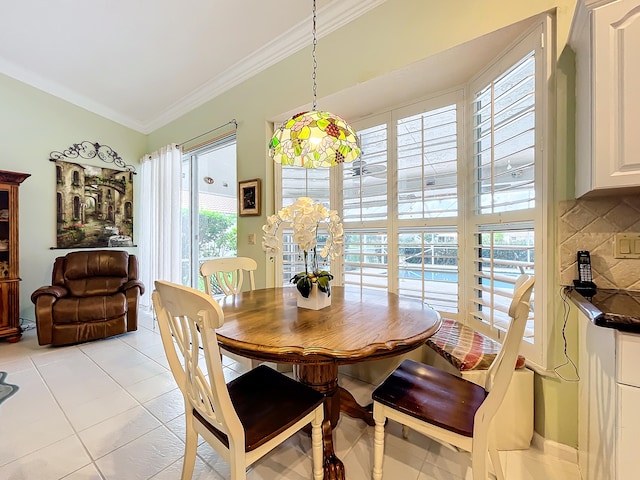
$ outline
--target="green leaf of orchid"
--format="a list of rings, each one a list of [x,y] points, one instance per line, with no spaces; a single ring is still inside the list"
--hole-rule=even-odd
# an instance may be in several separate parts
[[[303,297],[308,298],[309,298],[310,292],[312,287],[312,283],[308,276],[304,276],[304,277],[299,279],[296,284],[296,287]]]
[[[320,291],[326,293],[330,296],[330,281],[328,277],[326,276],[319,276],[317,280],[318,288]]]

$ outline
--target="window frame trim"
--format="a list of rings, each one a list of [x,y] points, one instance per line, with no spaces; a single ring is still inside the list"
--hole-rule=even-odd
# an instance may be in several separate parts
[[[553,33],[553,17],[548,12],[525,31],[491,63],[481,72],[469,81],[466,88],[468,100],[464,105],[469,110],[465,118],[467,147],[466,154],[469,159],[473,159],[474,142],[469,136],[473,130],[473,119],[472,102],[476,91],[505,72],[529,52],[535,50],[536,71],[535,86],[536,91],[535,106],[535,121],[536,155],[534,171],[535,187],[535,205],[533,209],[486,214],[475,214],[475,192],[470,192],[468,204],[469,231],[477,231],[480,225],[521,222],[526,220],[533,221],[534,227],[536,257],[534,263],[537,297],[542,301],[536,302],[533,344],[525,341],[521,342],[521,351],[525,356],[528,364],[537,371],[545,371],[549,363],[548,337],[552,328],[553,308],[552,270],[555,263],[555,254],[551,239],[555,237],[555,226],[550,222],[554,196],[553,179],[550,175],[554,152],[555,113],[555,85],[554,81],[555,37]],[[470,312],[473,292],[473,268],[465,277],[465,312]],[[496,335],[486,324],[482,324],[467,313],[464,323],[496,339]],[[470,238],[465,240],[470,243],[465,250],[465,258],[474,259],[474,245]],[[475,185],[472,165],[468,177],[469,186]]]

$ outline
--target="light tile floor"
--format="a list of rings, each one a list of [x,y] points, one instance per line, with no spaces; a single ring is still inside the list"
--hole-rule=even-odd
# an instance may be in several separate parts
[[[39,347],[34,329],[26,330],[21,341],[14,344],[0,342],[0,370],[9,373],[5,381],[20,386],[19,391],[0,405],[0,480],[132,480],[136,479],[173,480],[180,478],[184,443],[184,403],[168,368],[158,330],[154,329],[150,316],[143,315],[138,331],[114,338],[65,347]],[[407,441],[401,438],[399,426],[391,422],[387,427],[384,478],[396,480],[471,479],[469,454],[455,452],[413,432]],[[276,478],[299,480],[311,478],[310,442],[306,434],[299,434],[252,466],[247,475],[248,480],[272,480]],[[372,427],[343,415],[334,436],[338,457],[344,461],[347,480],[369,480],[372,461]],[[580,480],[577,465],[543,454],[534,448],[524,451],[501,452],[506,477],[511,480]],[[194,479],[205,480],[229,479],[229,471],[224,461],[205,443],[200,443]],[[341,376],[340,381],[362,404],[369,403],[373,386],[347,376]],[[225,358],[225,370],[229,380],[244,370],[238,363]]]

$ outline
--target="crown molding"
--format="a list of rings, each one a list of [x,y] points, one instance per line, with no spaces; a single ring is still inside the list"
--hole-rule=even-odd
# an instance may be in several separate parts
[[[144,134],[148,134],[182,116],[302,49],[311,43],[311,14],[309,16],[251,54],[233,65],[228,69],[169,106],[158,117],[148,120],[136,119],[99,102],[73,91],[56,82],[37,75],[13,63],[0,58],[0,72],[21,82],[124,126]],[[317,37],[321,38],[335,31],[369,11],[386,2],[386,0],[334,0],[317,12]]]
[[[149,133],[165,125],[209,101],[273,65],[301,50],[311,43],[311,37],[310,32],[311,14],[305,20],[294,26],[273,40],[232,66],[224,72],[173,104],[160,116],[146,124],[143,133]],[[386,2],[386,0],[341,0],[333,2],[317,12],[317,37],[321,38],[335,31],[369,11]]]
[[[5,75],[38,90],[63,100],[76,106],[115,122],[119,124],[137,131],[141,133],[150,133],[145,131],[146,125],[137,121],[85,96],[81,95],[54,81],[42,77],[0,57],[0,72]]]

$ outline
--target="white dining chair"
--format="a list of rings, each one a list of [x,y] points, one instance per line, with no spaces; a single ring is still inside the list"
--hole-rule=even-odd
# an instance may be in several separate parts
[[[249,286],[250,290],[255,290],[255,283],[254,272],[257,268],[257,263],[254,259],[247,257],[222,257],[204,261],[200,266],[200,273],[204,279],[205,292],[210,295],[220,293],[227,295],[238,293],[242,290],[245,273],[249,276]]]
[[[505,480],[497,450],[490,434],[492,421],[498,413],[514,372],[518,352],[530,311],[530,298],[534,284],[534,278],[523,274],[516,282],[513,296],[509,309],[509,315],[512,319],[500,351],[489,368],[486,383],[484,387],[449,373],[419,362],[405,360],[373,391],[374,443],[373,480],[382,480],[383,466],[385,424],[389,418],[403,425],[403,437],[407,435],[408,427],[436,440],[471,453],[473,480],[485,480],[488,476],[488,455],[498,480]]]
[[[206,440],[230,466],[232,480],[245,480],[247,467],[295,434],[311,423],[313,479],[323,479],[322,423],[324,418],[324,398],[321,393],[265,365],[259,366],[226,384],[215,329],[224,325],[224,315],[218,303],[209,296],[195,289],[162,281],[156,281],[152,299],[157,316],[163,345],[171,371],[184,398],[186,430],[185,451],[181,479],[190,480],[193,475],[199,436]]]
[[[255,283],[254,272],[257,268],[257,263],[254,259],[247,257],[222,257],[208,260],[203,262],[200,266],[200,273],[203,278],[205,291],[209,295],[214,296],[217,294],[230,295],[238,293],[242,291],[245,275],[249,277],[249,290],[255,290]],[[223,354],[249,369],[256,368],[262,361],[245,357],[229,352],[223,350]]]

